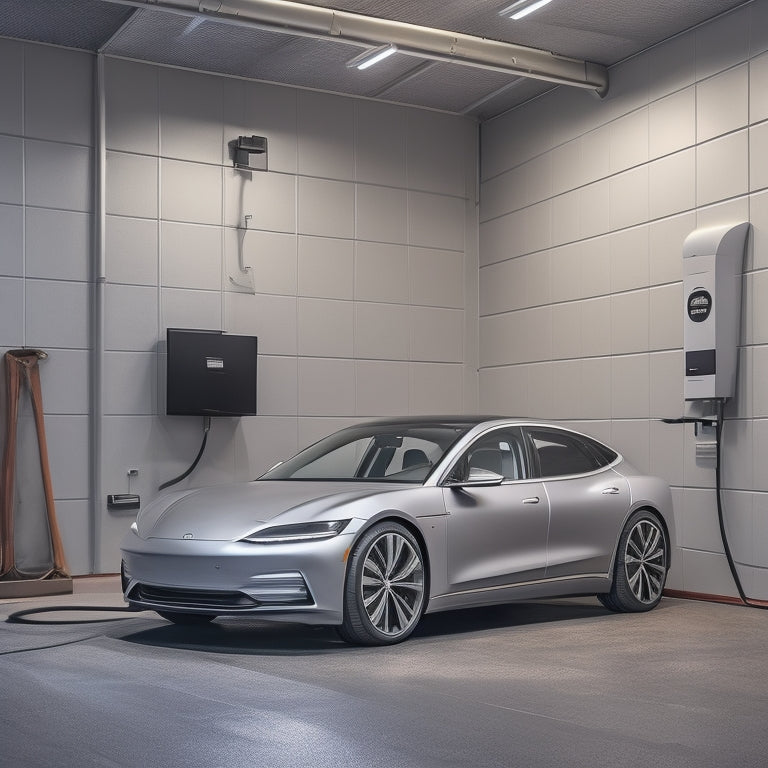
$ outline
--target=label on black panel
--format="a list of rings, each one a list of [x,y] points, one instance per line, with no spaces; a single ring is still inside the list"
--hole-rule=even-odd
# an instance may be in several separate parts
[[[687,312],[690,319],[694,322],[703,322],[709,317],[712,307],[712,298],[710,293],[702,288],[698,288],[689,295],[687,302]]]
[[[716,358],[715,349],[710,350],[687,351],[685,362],[687,376],[696,376],[713,375],[716,371]]]

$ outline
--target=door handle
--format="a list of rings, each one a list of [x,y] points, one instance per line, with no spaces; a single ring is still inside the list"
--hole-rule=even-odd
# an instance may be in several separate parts
[[[616,487],[608,487],[604,489],[600,492],[604,495],[612,495],[619,494],[620,490]]]
[[[539,497],[535,496],[534,497],[530,497],[523,499],[522,503],[525,504],[536,504],[540,501]]]

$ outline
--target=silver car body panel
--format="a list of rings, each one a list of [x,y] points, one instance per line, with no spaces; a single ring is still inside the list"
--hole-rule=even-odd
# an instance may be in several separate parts
[[[616,532],[620,532],[630,506],[629,482],[610,467],[603,471],[581,477],[551,479],[544,482],[551,509],[550,533],[548,540],[547,577],[564,577],[585,572],[609,573],[617,541]]]
[[[636,509],[647,507],[659,513],[672,541],[675,535],[670,490],[662,480],[642,475],[618,456],[609,466],[577,476],[506,481],[497,486],[452,488],[443,486],[452,468],[471,443],[497,427],[515,425],[564,429],[555,424],[501,418],[474,425],[445,455],[422,485],[367,481],[263,480],[182,491],[160,497],[138,515],[137,531],[127,535],[123,543],[124,589],[127,601],[136,608],[223,615],[250,614],[266,620],[297,621],[309,624],[340,624],[343,618],[343,595],[348,556],[364,530],[384,519],[399,519],[421,537],[429,572],[428,612],[464,607],[578,594],[599,594],[610,590],[615,554],[624,523]],[[246,536],[276,525],[339,520],[350,521],[340,535],[320,541],[259,544],[241,540]],[[309,596],[305,604],[267,604],[246,599],[258,594],[260,584],[274,577],[287,577],[292,573],[304,579]],[[245,595],[243,604],[207,604],[209,593]]]
[[[475,590],[484,587],[495,587],[513,578],[525,582],[545,577],[547,562],[547,539],[549,524],[549,506],[543,483],[536,481],[503,483],[499,486],[457,489],[445,488],[443,498],[448,515],[447,528],[448,584],[451,591]]]

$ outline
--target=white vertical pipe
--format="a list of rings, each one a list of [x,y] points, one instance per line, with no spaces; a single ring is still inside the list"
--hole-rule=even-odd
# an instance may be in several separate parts
[[[101,572],[101,545],[103,482],[102,457],[103,429],[104,297],[106,277],[105,231],[106,217],[105,195],[106,191],[105,85],[105,58],[103,53],[97,53],[94,95],[95,110],[94,169],[93,263],[93,298],[91,318],[91,437],[90,446],[91,488],[90,511],[90,567],[92,574]]]

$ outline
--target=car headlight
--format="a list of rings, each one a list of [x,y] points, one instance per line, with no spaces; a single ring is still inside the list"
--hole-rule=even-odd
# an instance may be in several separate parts
[[[138,526],[136,521],[135,521],[131,523],[130,529],[134,534],[138,535]]]
[[[340,521],[314,522],[277,526],[263,529],[243,538],[241,541],[261,544],[284,543],[321,540],[334,537],[343,531],[350,521],[345,519]]]

